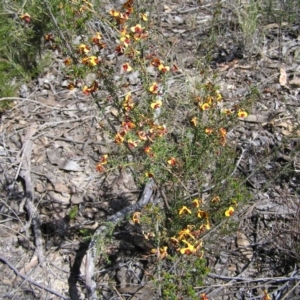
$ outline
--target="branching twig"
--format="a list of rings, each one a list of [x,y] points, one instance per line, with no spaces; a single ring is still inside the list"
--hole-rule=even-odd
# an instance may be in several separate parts
[[[16,275],[20,277],[31,284],[32,284],[54,295],[62,299],[68,300],[69,298],[66,297],[62,295],[48,287],[38,283],[28,278],[20,273],[9,261],[2,256],[0,256],[0,261],[1,261],[7,265],[10,269],[14,271]]]
[[[96,253],[96,244],[98,239],[104,239],[107,233],[108,227],[105,225],[101,225],[95,232],[91,240],[86,256],[86,276],[87,298],[90,300],[97,300],[96,282],[94,280],[94,274]],[[115,224],[125,218],[128,214],[140,209],[146,205],[150,200],[153,194],[154,183],[153,179],[149,180],[144,189],[144,191],[139,201],[135,204],[129,206],[123,209],[107,219],[108,222]]]
[[[35,251],[39,259],[39,263],[43,266],[44,265],[43,244],[41,232],[39,219],[37,215],[37,210],[33,203],[34,199],[34,194],[33,187],[31,181],[30,169],[31,165],[31,155],[33,144],[32,137],[35,132],[36,128],[36,124],[32,124],[28,130],[24,138],[23,143],[24,144],[23,149],[23,155],[22,170],[20,174],[24,180],[25,184],[25,201],[26,201],[25,205],[29,216],[29,220],[27,224],[22,228],[21,232],[26,230],[31,224],[33,230],[35,242],[36,249]]]

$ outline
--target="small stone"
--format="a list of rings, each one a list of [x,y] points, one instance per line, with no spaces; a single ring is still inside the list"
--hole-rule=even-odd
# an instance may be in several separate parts
[[[78,204],[83,203],[83,199],[82,196],[74,195],[72,195],[71,199],[71,203],[76,204]]]

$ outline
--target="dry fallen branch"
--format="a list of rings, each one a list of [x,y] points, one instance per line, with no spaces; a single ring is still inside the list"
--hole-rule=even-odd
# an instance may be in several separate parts
[[[97,300],[98,298],[96,288],[96,283],[94,279],[95,260],[97,255],[96,250],[96,244],[99,239],[104,240],[109,230],[107,225],[101,225],[95,232],[91,240],[86,256],[86,279],[87,295],[87,299],[92,300]],[[139,201],[135,204],[129,206],[123,209],[107,219],[107,223],[108,222],[115,224],[125,218],[128,214],[133,212],[147,205],[151,198],[153,194],[154,182],[151,178],[148,182],[145,187],[142,195]]]
[[[0,257],[0,261],[1,261],[5,264],[12,270],[14,271],[16,275],[20,277],[29,283],[34,285],[56,296],[62,299],[66,299],[66,300],[70,299],[62,295],[48,287],[38,283],[21,274],[8,260],[1,256]]]
[[[32,124],[30,128],[28,129],[26,134],[23,140],[23,152],[22,169],[20,175],[23,179],[25,183],[25,204],[27,211],[29,219],[28,223],[21,229],[21,233],[22,232],[28,229],[32,224],[32,228],[34,235],[36,249],[35,252],[39,259],[39,263],[43,266],[44,265],[43,244],[41,232],[39,219],[37,214],[37,210],[34,204],[34,190],[32,185],[30,172],[31,164],[31,155],[33,144],[32,137],[35,132],[36,128],[36,124]]]

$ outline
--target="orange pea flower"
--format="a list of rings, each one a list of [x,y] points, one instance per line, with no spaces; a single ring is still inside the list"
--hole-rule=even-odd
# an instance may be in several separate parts
[[[72,59],[68,57],[68,58],[65,59],[64,62],[65,65],[71,65],[72,63]]]
[[[153,178],[154,176],[155,175],[151,172],[146,172],[145,175],[147,178]]]
[[[101,36],[100,32],[96,32],[96,33],[92,38],[93,43],[98,44],[99,44],[101,39],[102,39],[102,34]]]
[[[102,172],[105,171],[104,165],[107,164],[108,155],[106,154],[102,156],[99,163],[97,164],[96,168],[98,172]]]
[[[209,298],[205,295],[207,294],[201,294],[201,300],[209,300]]]
[[[122,66],[122,71],[125,72],[131,72],[132,71],[132,67],[128,64],[130,63],[124,63]]]
[[[122,126],[123,128],[126,132],[131,129],[135,128],[136,126],[133,122],[129,121],[125,122],[122,122]]]
[[[143,33],[144,28],[139,24],[136,25],[132,27],[131,26],[131,30],[132,32],[140,34]]]
[[[27,13],[23,14],[20,16],[20,20],[21,19],[27,23],[28,25],[31,21],[31,16]]]
[[[174,166],[178,163],[177,162],[176,158],[172,157],[166,162],[170,165],[173,166]]]
[[[205,133],[209,135],[212,134],[214,130],[211,128],[206,128],[205,131]]]
[[[146,146],[145,148],[144,146],[144,152],[148,154],[151,152],[152,148],[150,146]]]
[[[226,129],[222,128],[220,128],[219,131],[221,135],[221,136],[225,138],[227,133]]]
[[[232,114],[232,111],[228,109],[224,109],[222,112],[228,116]]]
[[[87,94],[92,93],[98,90],[98,83],[95,81],[90,87],[84,86],[82,91],[83,91],[84,94],[89,95]]]

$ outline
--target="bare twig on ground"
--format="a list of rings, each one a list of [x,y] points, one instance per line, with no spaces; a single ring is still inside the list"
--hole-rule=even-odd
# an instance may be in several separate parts
[[[299,280],[300,278],[299,276],[295,276],[294,271],[293,274],[289,277],[269,277],[257,278],[237,277],[223,276],[215,274],[209,273],[208,276],[214,278],[226,281],[237,281],[252,282],[250,283],[257,282],[266,282],[264,281],[280,282],[294,280]]]
[[[70,299],[62,295],[48,287],[38,283],[21,274],[9,261],[2,256],[0,256],[0,261],[1,261],[5,264],[12,270],[14,271],[16,275],[20,277],[29,283],[34,285],[48,292],[61,298],[62,299],[66,299],[66,300]]]
[[[97,300],[98,298],[96,288],[96,283],[94,280],[94,275],[96,254],[96,244],[98,239],[104,239],[107,234],[108,229],[107,225],[102,225],[97,229],[92,238],[86,256],[86,279],[87,295],[87,299],[92,300]],[[135,204],[129,206],[123,209],[112,216],[108,218],[107,222],[111,222],[111,223],[115,224],[125,218],[128,214],[133,212],[136,210],[140,209],[146,205],[150,200],[153,194],[154,184],[155,186],[154,182],[151,178],[147,183],[144,189],[144,191],[139,201]]]
[[[28,130],[23,140],[23,154],[22,169],[19,175],[24,179],[25,185],[25,205],[28,213],[29,219],[28,223],[21,229],[21,232],[26,231],[31,224],[34,235],[36,249],[35,252],[39,259],[39,263],[43,266],[44,265],[43,244],[41,232],[39,219],[37,214],[37,210],[34,204],[34,192],[31,180],[30,170],[31,166],[31,155],[33,144],[31,139],[36,129],[36,125],[34,122]]]

